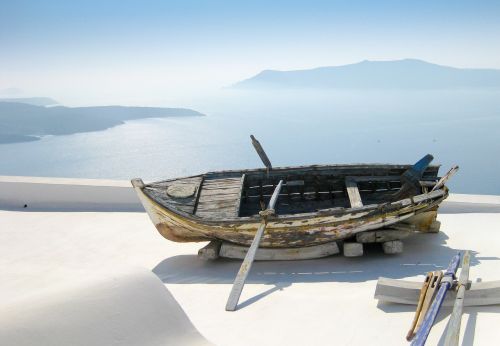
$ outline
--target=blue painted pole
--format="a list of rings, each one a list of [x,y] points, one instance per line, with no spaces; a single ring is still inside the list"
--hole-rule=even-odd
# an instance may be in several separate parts
[[[411,346],[424,346],[428,336],[437,316],[448,291],[452,286],[455,275],[459,265],[460,259],[460,251],[452,259],[449,265],[442,278],[438,292],[425,316],[421,326],[418,330],[414,339],[411,344]]]

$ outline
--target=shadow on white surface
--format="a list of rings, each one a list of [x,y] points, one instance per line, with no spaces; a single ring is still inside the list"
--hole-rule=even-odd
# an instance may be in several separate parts
[[[383,254],[380,244],[374,244],[365,247],[365,255],[358,258],[347,258],[340,255],[321,259],[298,261],[265,261],[255,262],[246,283],[273,285],[273,287],[258,295],[242,302],[242,306],[249,305],[277,291],[285,289],[295,283],[332,282],[347,282],[354,283],[375,280],[382,276],[390,278],[399,279],[420,275],[424,275],[429,271],[446,269],[450,260],[460,249],[454,249],[445,245],[448,238],[446,234],[441,232],[436,234],[416,234],[409,237],[405,243],[405,251],[402,255],[392,256]],[[153,271],[166,284],[232,284],[241,264],[239,260],[220,259],[213,261],[202,261],[195,255],[181,255],[168,258],[157,264]],[[498,257],[479,258],[472,248],[471,267],[478,265],[481,259],[494,260],[500,260]],[[408,311],[403,307],[388,308],[387,312]]]
[[[340,255],[320,259],[297,261],[261,261],[255,262],[247,281],[249,283],[259,283],[275,285],[279,283],[326,282],[363,282],[371,280],[376,280],[381,276],[392,278],[402,278],[425,274],[432,270],[440,270],[446,268],[450,260],[460,249],[454,249],[445,245],[447,238],[446,234],[441,232],[437,234],[415,234],[405,240],[405,250],[403,254],[394,256],[383,254],[380,244],[371,244],[365,247],[365,253],[362,257],[354,258],[347,258]],[[219,259],[214,261],[205,261],[198,259],[196,255],[181,255],[168,258],[157,264],[153,270],[166,284],[231,284],[242,262],[238,260]],[[471,267],[479,264],[479,260],[475,257],[472,249]]]

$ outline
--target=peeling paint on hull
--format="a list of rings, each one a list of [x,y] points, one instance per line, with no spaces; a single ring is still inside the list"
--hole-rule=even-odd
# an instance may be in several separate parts
[[[301,247],[317,245],[348,238],[360,232],[377,229],[405,221],[415,215],[437,209],[439,203],[447,197],[448,193],[447,187],[440,190],[391,203],[390,207],[378,205],[368,206],[357,209],[346,209],[341,213],[313,213],[290,216],[278,216],[268,219],[266,230],[259,247],[272,248],[282,248]],[[256,217],[237,218],[217,222],[204,220],[193,216],[182,215],[160,205],[144,194],[141,187],[134,186],[143,205],[160,234],[167,239],[176,242],[194,242],[207,241],[216,239],[246,246],[250,245],[261,222],[260,218]]]

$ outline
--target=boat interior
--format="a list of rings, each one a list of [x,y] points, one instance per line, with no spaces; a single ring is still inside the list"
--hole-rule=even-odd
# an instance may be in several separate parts
[[[270,173],[263,169],[240,171],[215,172],[197,176],[147,184],[143,191],[152,199],[165,207],[207,219],[216,220],[255,216],[265,208],[277,184],[283,179],[283,184],[275,209],[277,215],[286,215],[315,212],[319,210],[339,207],[353,208],[390,201],[392,197],[402,187],[401,176],[411,165],[338,165],[336,166],[316,166],[273,169]],[[420,181],[422,193],[429,191],[437,182],[439,166],[429,166],[425,171]]]

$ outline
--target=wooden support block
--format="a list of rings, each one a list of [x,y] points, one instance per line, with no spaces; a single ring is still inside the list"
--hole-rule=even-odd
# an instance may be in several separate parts
[[[263,261],[280,260],[300,260],[320,258],[329,256],[340,253],[339,248],[336,242],[332,242],[328,243],[309,247],[295,248],[259,248],[256,253],[255,260]],[[248,247],[237,245],[231,243],[223,242],[219,254],[221,257],[237,259],[242,259],[247,255]]]
[[[424,212],[411,217],[403,222],[414,225],[417,231],[422,232],[427,232],[436,233],[440,230],[438,226],[436,232],[436,227],[433,227],[434,222],[436,222],[437,210],[431,210],[433,211]]]
[[[209,242],[206,246],[198,250],[198,258],[202,259],[203,260],[213,260],[218,259],[221,246],[221,242],[216,240],[212,240],[214,241]]]
[[[427,232],[430,233],[438,233],[440,230],[441,222],[436,220],[432,223]]]
[[[395,240],[400,240],[406,238],[413,232],[409,229],[380,229],[382,230],[360,232],[356,234],[356,241],[360,243],[373,243],[378,242],[382,243]]]
[[[380,277],[377,284],[374,298],[384,302],[397,303],[411,305],[416,305],[418,301],[420,292],[423,282],[418,282],[392,279],[388,278]],[[500,304],[500,281],[491,281],[487,282],[473,282],[470,289],[465,291],[464,306],[476,306]],[[456,298],[456,291],[450,290],[446,296],[443,306],[453,306]]]
[[[362,243],[350,242],[345,242],[343,248],[343,253],[345,257],[358,257],[363,255],[363,245]]]
[[[347,191],[351,206],[351,208],[358,208],[363,206],[357,183],[352,179],[346,179],[345,183]]]
[[[385,242],[382,244],[383,250],[385,254],[399,254],[403,252],[403,250],[404,246],[402,241],[398,240],[392,240],[394,241],[389,241]]]

